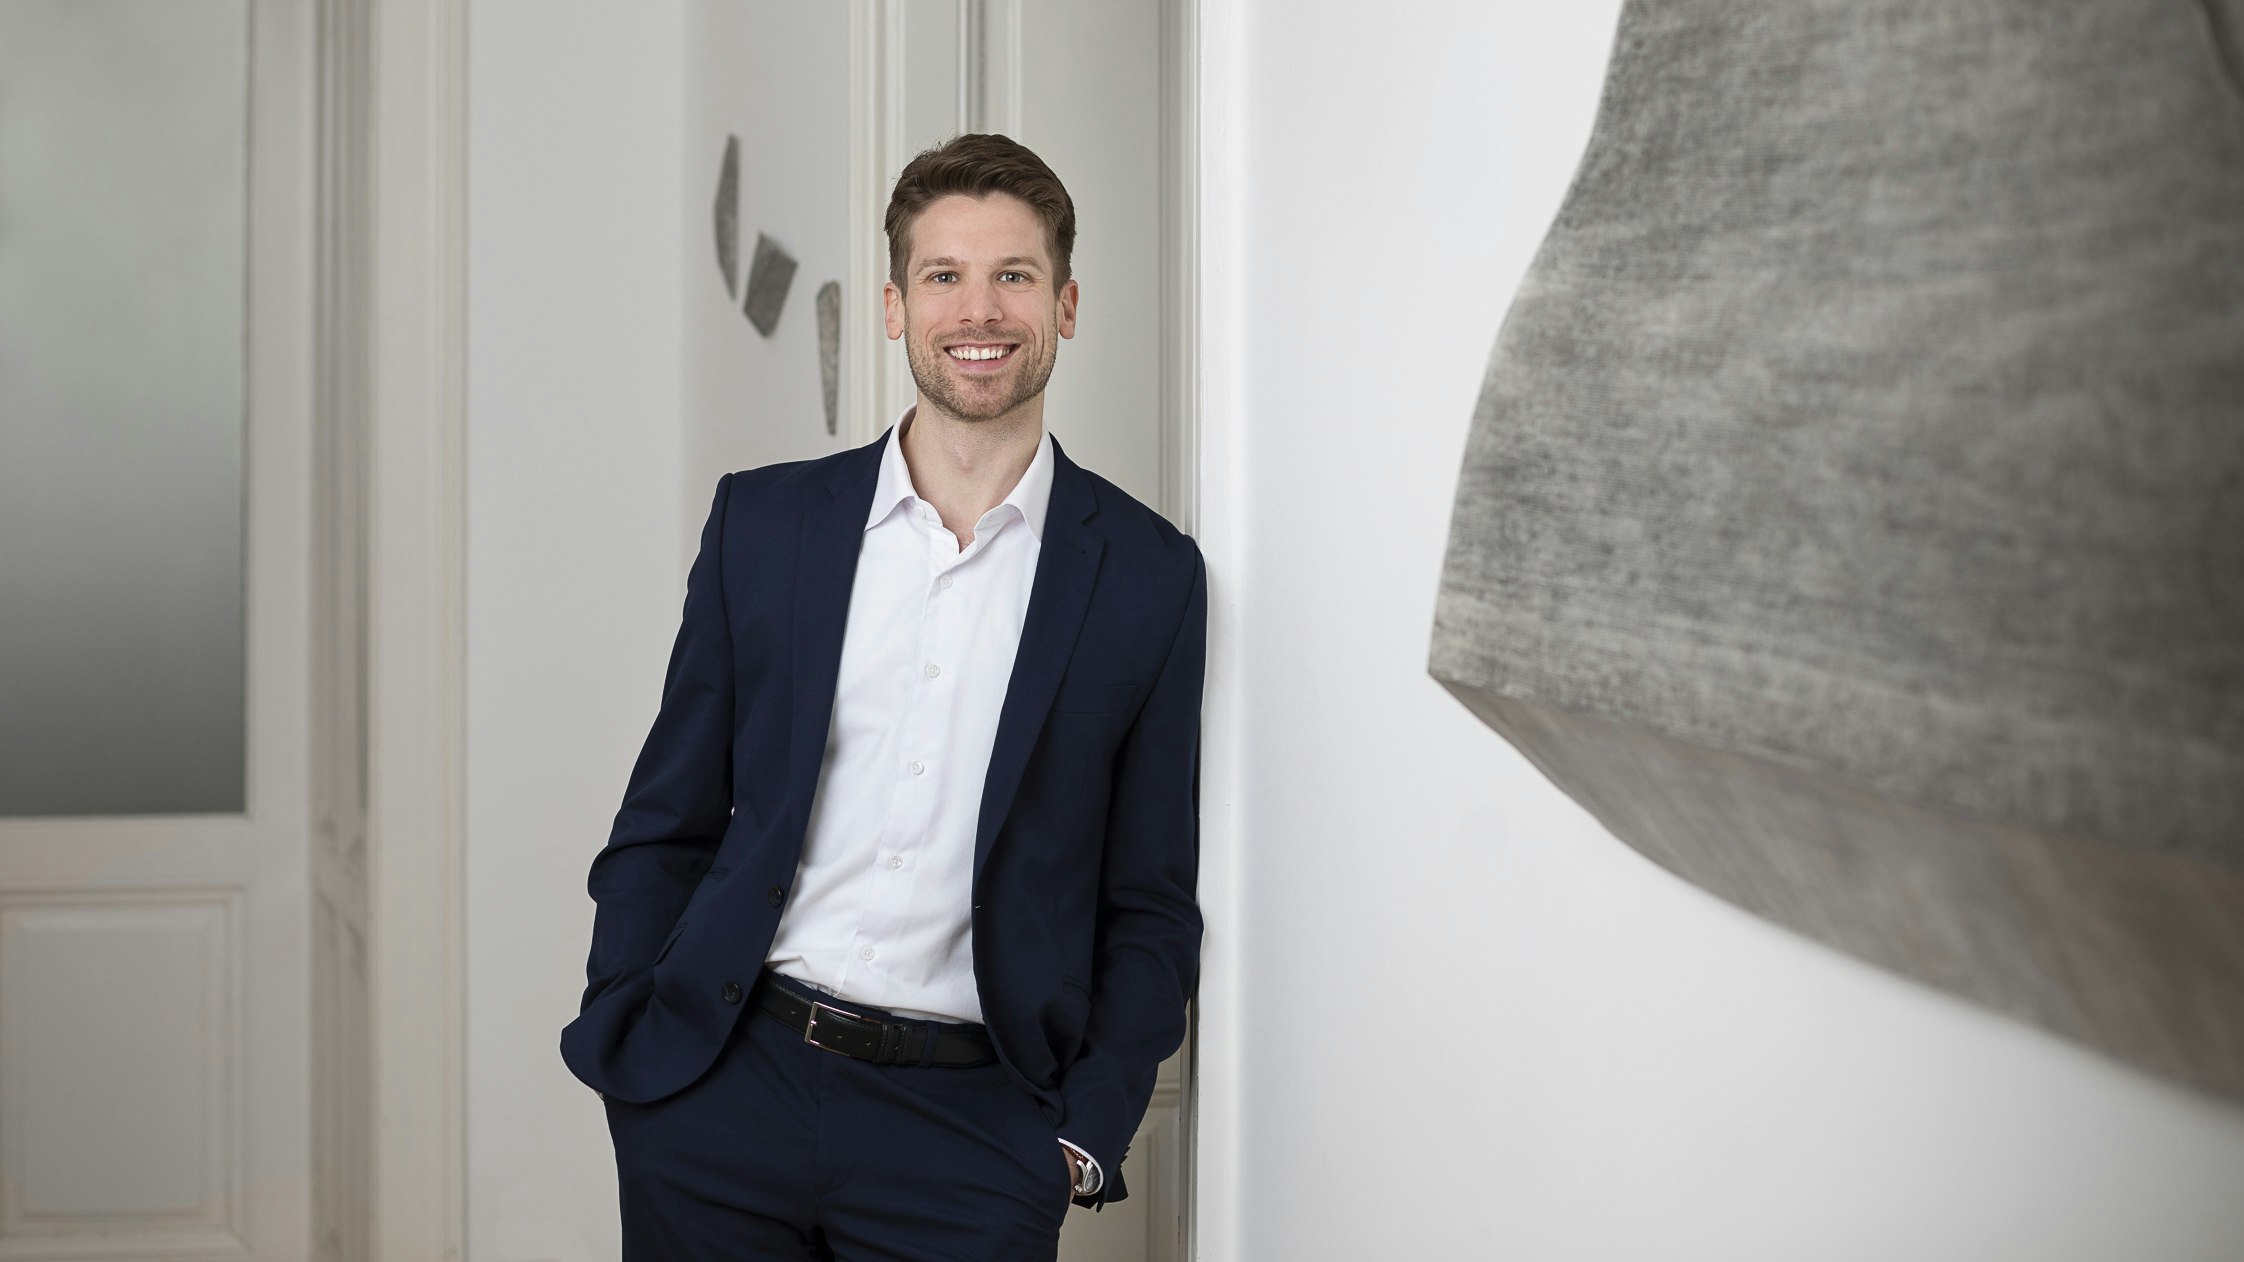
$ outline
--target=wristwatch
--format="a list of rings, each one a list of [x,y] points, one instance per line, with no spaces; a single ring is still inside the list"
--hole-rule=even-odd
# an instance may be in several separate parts
[[[1079,1160],[1073,1191],[1076,1195],[1087,1196],[1095,1195],[1103,1185],[1103,1175],[1098,1165],[1087,1152],[1062,1139],[1062,1146]]]

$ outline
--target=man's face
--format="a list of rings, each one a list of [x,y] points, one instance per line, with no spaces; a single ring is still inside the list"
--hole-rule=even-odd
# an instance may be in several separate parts
[[[908,228],[906,287],[901,293],[893,282],[883,290],[888,337],[904,339],[908,360],[922,398],[941,411],[964,421],[1003,418],[1042,393],[1055,365],[1058,339],[1073,337],[1078,290],[1072,279],[1056,287],[1043,224],[1026,202],[1005,193],[981,197],[950,195],[929,204]]]

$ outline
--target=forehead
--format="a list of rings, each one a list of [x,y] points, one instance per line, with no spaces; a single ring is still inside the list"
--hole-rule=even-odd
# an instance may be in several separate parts
[[[993,193],[978,197],[954,193],[931,202],[912,223],[910,233],[911,261],[941,257],[969,262],[1031,257],[1051,266],[1043,223],[1028,203],[1007,193]]]

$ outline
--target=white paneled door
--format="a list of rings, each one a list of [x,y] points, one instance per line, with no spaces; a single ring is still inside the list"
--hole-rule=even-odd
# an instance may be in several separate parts
[[[315,810],[314,766],[338,756],[315,718],[315,107],[318,12],[309,0],[0,0],[0,1260],[237,1258],[292,1262],[323,1255],[311,1229],[315,856],[347,868],[356,836],[348,809]]]

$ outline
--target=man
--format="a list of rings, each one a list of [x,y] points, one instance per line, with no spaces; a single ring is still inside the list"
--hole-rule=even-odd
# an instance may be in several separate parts
[[[1179,1046],[1197,965],[1195,769],[1205,638],[1205,571],[1194,542],[1110,483],[1077,467],[1044,430],[1044,388],[1076,315],[1073,203],[1041,159],[1003,136],[966,135],[919,155],[901,173],[888,210],[887,333],[905,341],[918,401],[878,442],[825,458],[726,474],[704,528],[658,713],[588,885],[598,908],[581,1015],[562,1032],[564,1060],[604,1097],[617,1155],[626,1258],[1051,1259],[1065,1208],[1121,1199],[1123,1153],[1148,1104],[1158,1064]]]

